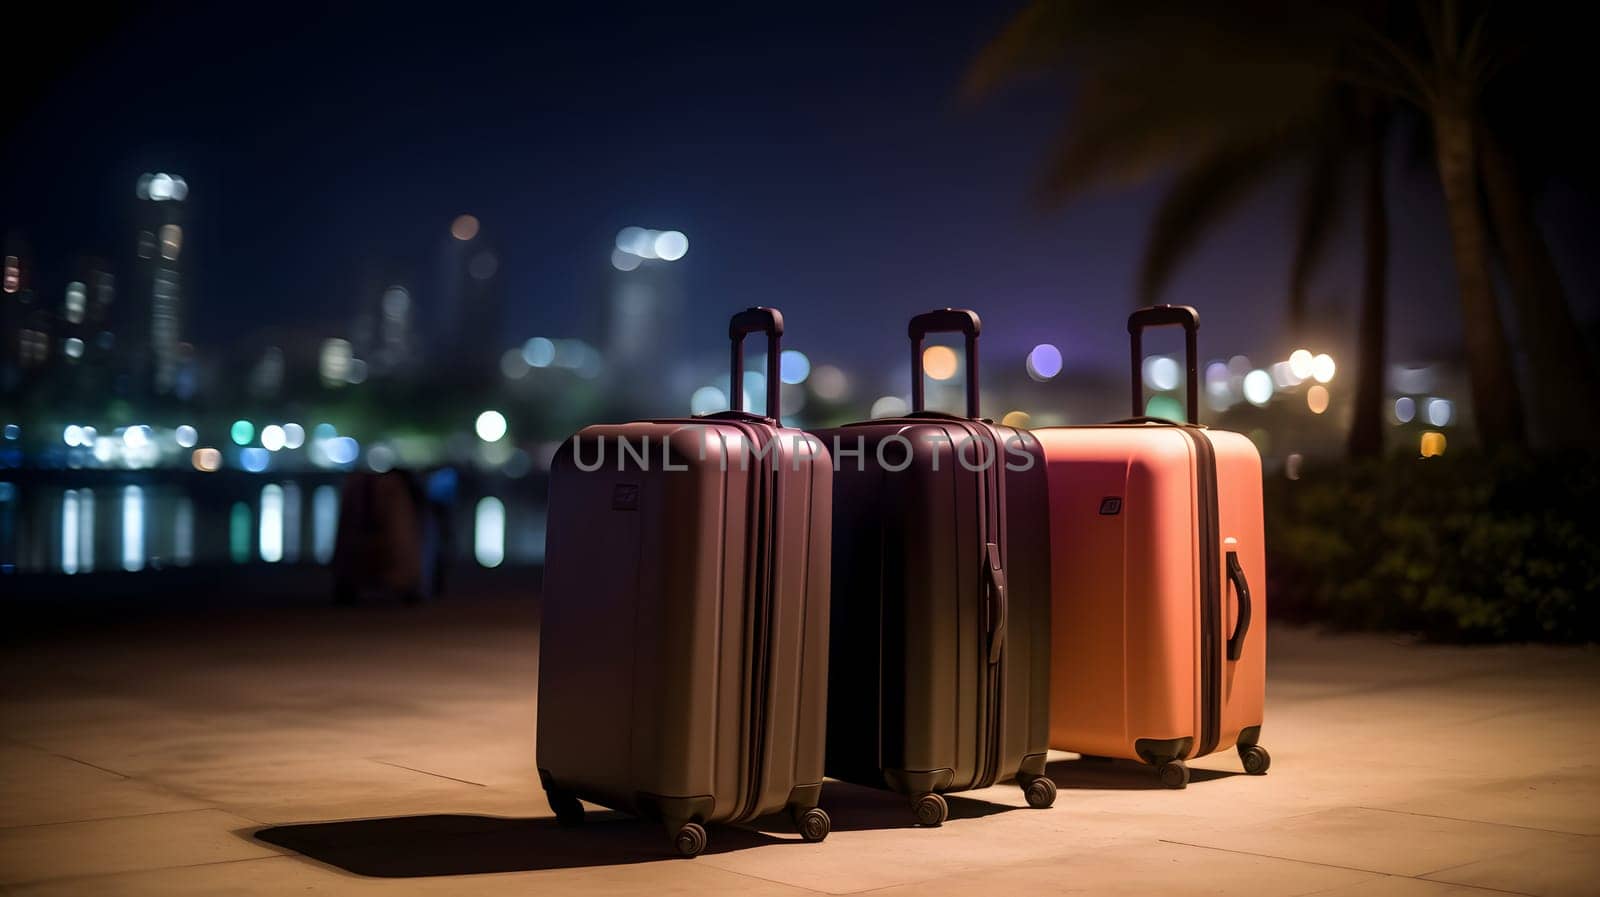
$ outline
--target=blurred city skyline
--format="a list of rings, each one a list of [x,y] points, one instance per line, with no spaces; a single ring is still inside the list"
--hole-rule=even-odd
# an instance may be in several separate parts
[[[791,325],[786,344],[877,377],[899,365],[905,318],[938,305],[969,305],[985,316],[986,369],[1045,340],[1061,347],[1069,366],[1122,370],[1123,334],[1140,243],[1158,192],[1152,185],[1096,198],[1049,216],[1030,205],[1039,146],[1060,124],[1037,115],[1042,85],[972,109],[954,99],[965,64],[1011,10],[937,10],[905,6],[777,12],[733,8],[677,16],[638,10],[461,12],[415,20],[378,7],[280,11],[249,20],[226,8],[171,3],[123,13],[94,41],[57,19],[33,29],[42,51],[55,54],[5,125],[1,227],[30,246],[34,284],[53,302],[81,255],[124,258],[137,212],[133,185],[143,172],[173,171],[186,177],[184,335],[204,353],[256,349],[265,331],[307,340],[346,331],[383,280],[404,280],[417,304],[436,310],[445,301],[432,270],[458,216],[471,213],[496,251],[503,301],[496,350],[536,337],[593,333],[614,269],[607,263],[616,232],[632,224],[687,233],[691,248],[681,264],[688,325],[674,351],[693,356],[717,349],[727,312],[753,303],[783,307]],[[1220,231],[1179,277],[1169,299],[1202,308],[1202,354],[1288,354],[1281,312],[1288,252],[1284,191],[1273,191]],[[1459,341],[1448,249],[1437,241],[1439,206],[1425,177],[1414,176],[1395,212],[1395,361],[1455,356]],[[1581,317],[1593,319],[1596,277],[1581,255],[1585,206],[1555,190],[1544,211]],[[1356,291],[1357,267],[1335,261],[1312,295],[1334,354],[1351,344],[1347,309]]]

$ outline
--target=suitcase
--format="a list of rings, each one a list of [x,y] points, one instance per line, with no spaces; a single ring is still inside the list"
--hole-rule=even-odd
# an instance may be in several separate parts
[[[816,432],[835,459],[833,587],[827,765],[829,776],[908,794],[920,825],[938,826],[948,815],[942,793],[987,787],[998,780],[1015,777],[1032,807],[1048,807],[1055,798],[1055,784],[1044,776],[1048,715],[1049,565],[1043,460],[1039,444],[1029,433],[979,419],[977,342],[982,322],[972,311],[946,309],[919,315],[909,323],[913,368],[913,410],[903,418],[874,420]],[[926,333],[959,332],[965,336],[967,417],[924,411],[922,348]]]
[[[817,806],[823,777],[832,491],[830,459],[812,437],[777,423],[781,313],[756,307],[733,317],[732,411],[700,417],[587,427],[565,443],[552,464],[540,650],[537,767],[552,808],[564,824],[582,820],[582,799],[664,823],[680,854],[692,856],[704,849],[709,823],[740,822],[787,809],[805,841],[821,841],[829,831],[828,815]],[[742,412],[743,338],[761,330],[768,335],[767,417]]]
[[[1266,602],[1261,460],[1255,446],[1241,434],[1198,426],[1197,313],[1190,307],[1160,306],[1138,310],[1129,318],[1134,415],[1142,414],[1141,333],[1149,326],[1181,325],[1186,333],[1188,423],[1179,424],[1143,417],[1113,424],[1035,429],[1045,454],[1052,521],[1053,590],[1051,747],[1093,756],[1135,759],[1156,766],[1160,782],[1172,788],[1185,788],[1190,774],[1184,761],[1236,746],[1247,773],[1265,774],[1271,758],[1258,743],[1264,712]]]

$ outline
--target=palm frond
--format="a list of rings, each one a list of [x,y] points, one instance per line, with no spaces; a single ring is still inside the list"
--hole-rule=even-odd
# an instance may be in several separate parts
[[[1294,249],[1291,257],[1288,314],[1291,330],[1298,333],[1304,328],[1307,310],[1307,288],[1310,280],[1326,256],[1331,237],[1342,216],[1344,205],[1339,201],[1348,158],[1348,144],[1330,134],[1313,144],[1302,182],[1297,213]]]
[[[1230,212],[1304,148],[1296,139],[1287,138],[1218,146],[1183,169],[1163,199],[1154,220],[1140,266],[1137,296],[1141,305],[1155,304],[1180,264],[1196,249],[1207,230]]]

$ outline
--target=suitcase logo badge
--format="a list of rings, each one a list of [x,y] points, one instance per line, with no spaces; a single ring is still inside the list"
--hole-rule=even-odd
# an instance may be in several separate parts
[[[1122,508],[1122,500],[1120,497],[1113,496],[1106,497],[1101,500],[1098,514],[1105,516],[1110,516],[1119,514]]]
[[[639,485],[634,483],[618,483],[614,485],[612,500],[612,510],[637,511],[639,498]]]

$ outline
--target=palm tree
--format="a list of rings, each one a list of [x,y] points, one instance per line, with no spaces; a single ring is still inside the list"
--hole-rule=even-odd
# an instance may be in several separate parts
[[[1365,248],[1356,419],[1350,438],[1353,452],[1369,453],[1380,436],[1387,230],[1383,202],[1383,145],[1396,100],[1415,108],[1428,128],[1446,207],[1463,314],[1466,355],[1479,439],[1489,447],[1520,447],[1525,441],[1520,399],[1491,273],[1491,246],[1479,178],[1497,163],[1481,146],[1488,128],[1480,99],[1509,55],[1487,26],[1486,11],[1476,8],[1464,16],[1459,0],[1285,4],[1209,4],[1035,0],[983,50],[969,74],[967,92],[978,96],[1019,75],[1069,66],[1074,105],[1070,126],[1053,153],[1043,195],[1054,205],[1092,187],[1176,166],[1181,170],[1157,217],[1142,265],[1139,292],[1145,302],[1157,295],[1207,226],[1287,162],[1298,164],[1308,173],[1291,277],[1291,321],[1304,317],[1304,285],[1321,253],[1333,215],[1339,172],[1354,159],[1365,159],[1362,198]],[[1525,302],[1519,289],[1519,308],[1536,307],[1539,327],[1523,314],[1523,330],[1548,335],[1566,303],[1546,290]],[[1521,225],[1502,189],[1501,246]],[[1550,361],[1534,351],[1529,365],[1548,368]],[[1351,128],[1350,108],[1362,110]]]
[[[1141,178],[1168,167],[1178,170],[1156,213],[1140,266],[1136,297],[1142,305],[1157,302],[1178,268],[1212,226],[1250,194],[1289,171],[1301,180],[1289,287],[1289,323],[1297,338],[1306,336],[1307,286],[1321,261],[1348,199],[1358,199],[1364,250],[1355,411],[1348,447],[1353,456],[1377,455],[1383,448],[1382,405],[1386,333],[1388,246],[1385,166],[1391,104],[1332,78],[1340,47],[1322,32],[1285,16],[1280,9],[1228,7],[1216,10],[1154,4],[1132,11],[1123,3],[1037,3],[1025,10],[980,54],[968,77],[967,92],[977,97],[1028,71],[1071,61],[1075,85],[1072,121],[1054,152],[1043,192],[1047,204],[1059,204],[1100,183]],[[1353,192],[1344,188],[1358,170],[1363,188]]]

